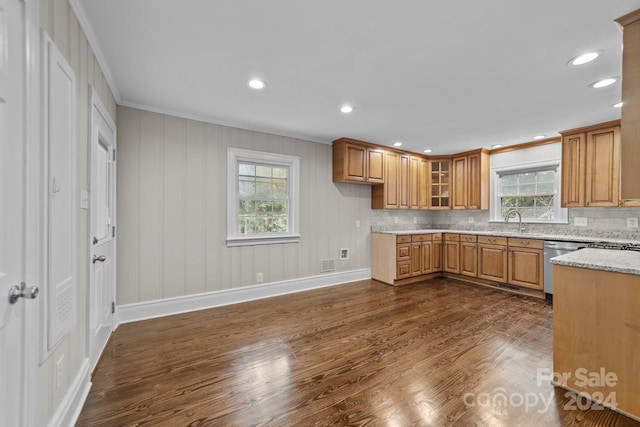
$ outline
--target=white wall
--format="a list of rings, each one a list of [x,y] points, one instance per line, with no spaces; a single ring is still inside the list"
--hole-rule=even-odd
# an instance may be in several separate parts
[[[117,217],[118,240],[117,305],[123,305],[255,285],[256,273],[262,271],[265,283],[320,275],[320,259],[336,258],[336,272],[369,268],[370,186],[354,184],[333,184],[332,178],[331,146],[312,142],[185,119],[126,107],[118,106]],[[226,201],[227,147],[233,147],[301,156],[300,243],[251,246],[226,248]],[[339,261],[339,250],[346,247],[351,249],[350,260]],[[358,219],[361,228],[355,228]]]
[[[88,143],[87,136],[89,95],[88,90],[89,84],[94,86],[115,120],[116,103],[91,48],[74,12],[66,0],[39,0],[40,26],[47,32],[73,69],[76,76],[77,110],[77,170],[78,188],[87,189],[87,157]],[[39,425],[46,425],[51,419],[70,389],[74,379],[79,373],[86,356],[86,298],[88,282],[88,249],[87,210],[79,209],[77,213],[77,251],[78,255],[77,290],[77,321],[73,330],[53,352],[44,360],[39,369],[38,402],[37,406]],[[56,363],[61,360],[62,373],[57,388],[55,379]]]

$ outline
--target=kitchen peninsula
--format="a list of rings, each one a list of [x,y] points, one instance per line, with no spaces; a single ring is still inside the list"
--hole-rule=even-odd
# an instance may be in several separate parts
[[[554,384],[579,393],[592,400],[640,420],[640,252],[599,249],[584,249],[552,259],[554,276],[554,322],[553,326]]]

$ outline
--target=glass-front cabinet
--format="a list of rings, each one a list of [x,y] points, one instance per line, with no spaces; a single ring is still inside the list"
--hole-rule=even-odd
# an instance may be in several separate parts
[[[429,209],[450,209],[450,198],[451,194],[450,177],[450,159],[444,160],[430,160],[430,175],[431,181],[429,203]]]

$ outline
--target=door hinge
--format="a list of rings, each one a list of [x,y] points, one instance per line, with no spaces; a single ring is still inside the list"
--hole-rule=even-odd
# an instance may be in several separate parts
[[[116,150],[114,147],[113,152],[113,161],[116,161]]]
[[[115,237],[116,233],[116,228],[114,225],[112,228],[112,237]]]
[[[112,302],[111,305],[111,313],[114,314],[115,312],[115,302]]]

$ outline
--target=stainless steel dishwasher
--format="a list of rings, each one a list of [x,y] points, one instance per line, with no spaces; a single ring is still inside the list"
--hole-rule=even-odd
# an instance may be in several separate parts
[[[585,247],[590,243],[581,242],[549,241],[545,241],[544,246],[544,289],[546,300],[552,303],[553,297],[553,264],[549,261],[553,258]]]

